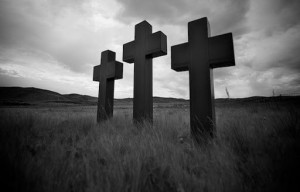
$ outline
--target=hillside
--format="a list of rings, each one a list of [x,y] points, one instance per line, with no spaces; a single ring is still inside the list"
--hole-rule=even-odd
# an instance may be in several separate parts
[[[47,90],[30,87],[31,88],[11,87],[0,87],[0,104],[3,105],[28,105],[44,103],[54,103],[77,104],[94,104],[97,102],[97,98],[89,96],[76,94],[68,94],[64,95],[59,93]]]
[[[49,103],[73,104],[96,105],[97,103],[97,97],[87,96],[89,95],[71,94],[62,94],[48,90],[40,89],[32,87],[28,88],[16,87],[0,87],[0,105],[26,105],[37,104],[44,103],[42,104]],[[154,97],[153,99],[154,103],[167,103],[182,102],[187,101],[183,99],[169,98]],[[125,98],[123,99],[115,99],[116,104],[132,103],[132,98]]]
[[[68,99],[62,95],[58,93],[52,91],[34,88],[32,87],[28,88],[14,87],[0,87],[0,100],[12,100],[28,102],[40,101],[57,100],[62,100],[67,101]]]
[[[10,106],[11,105],[24,105],[55,104],[66,104],[70,105],[74,104],[81,105],[97,105],[97,97],[87,96],[89,95],[71,94],[62,94],[55,92],[47,90],[31,87],[27,88],[17,87],[0,87],[0,105]],[[264,103],[275,102],[286,102],[291,103],[300,104],[300,96],[288,96],[266,97],[260,97],[259,96],[246,98],[216,99],[216,105],[229,105],[233,104],[237,105],[242,104]],[[161,104],[184,104],[184,106],[188,105],[190,101],[183,99],[173,98],[153,97],[154,104],[162,106]],[[115,105],[132,104],[132,98],[125,98],[123,99],[115,99]]]

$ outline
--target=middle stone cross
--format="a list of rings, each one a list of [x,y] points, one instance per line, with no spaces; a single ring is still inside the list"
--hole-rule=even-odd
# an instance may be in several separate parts
[[[160,31],[152,34],[152,27],[147,21],[143,21],[135,26],[135,40],[127,43],[123,45],[123,61],[130,63],[135,63],[134,68],[134,88],[133,111],[133,117],[134,121],[141,122],[144,120],[153,121],[153,86],[152,59],[167,54],[167,38],[165,34]]]

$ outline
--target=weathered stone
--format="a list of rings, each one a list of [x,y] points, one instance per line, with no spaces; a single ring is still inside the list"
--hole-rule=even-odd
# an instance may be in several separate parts
[[[101,53],[101,64],[97,66],[94,67],[93,77],[93,81],[97,81],[100,82],[99,85],[98,107],[97,112],[97,122],[99,122],[113,116],[114,91],[114,81],[117,79],[122,79],[123,77],[123,65],[122,63],[115,60],[115,52],[109,51],[111,50],[107,50]]]
[[[167,37],[160,31],[152,34],[152,27],[147,21],[143,21],[135,26],[135,40],[127,43],[123,45],[123,61],[130,63],[135,63],[134,68],[134,88],[133,111],[133,119],[138,122],[145,120],[152,122],[153,120],[153,87],[152,80],[153,82],[152,65],[152,59],[167,54]]]
[[[207,18],[202,18],[188,23],[188,42],[171,47],[171,68],[176,71],[189,71],[190,104],[190,117],[191,131],[192,135],[197,142],[201,142],[202,139],[208,136],[214,137],[215,132],[215,119],[214,96],[213,75],[212,68],[234,66],[235,64],[234,51],[232,33],[225,34],[220,36],[210,37],[210,27]]]

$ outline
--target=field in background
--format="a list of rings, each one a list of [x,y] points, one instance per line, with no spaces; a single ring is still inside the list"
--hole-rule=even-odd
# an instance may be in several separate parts
[[[114,118],[99,125],[96,124],[96,106],[40,107],[0,107],[0,139],[1,177],[2,187],[7,186],[12,191],[181,191],[288,191],[297,184],[300,165],[299,103],[272,102],[268,103],[238,103],[234,102],[218,103],[216,108],[217,122],[217,136],[210,144],[203,146],[198,146],[189,138],[189,113],[187,104],[161,103],[154,106],[154,124],[152,128],[148,123],[136,127],[131,123],[132,113],[131,104],[117,104],[114,113]]]

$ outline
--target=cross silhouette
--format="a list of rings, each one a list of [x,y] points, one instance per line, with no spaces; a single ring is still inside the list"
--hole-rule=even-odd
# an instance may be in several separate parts
[[[110,117],[112,117],[113,113],[114,91],[114,83],[115,79],[122,79],[123,77],[123,65],[122,63],[115,60],[115,52],[108,50],[101,52],[101,64],[94,67],[93,76],[93,81],[97,81],[100,82],[99,85],[98,107],[97,112],[97,122],[99,122],[106,119]]]
[[[197,142],[201,142],[205,136],[209,136],[213,137],[215,133],[215,119],[214,96],[213,76],[212,69],[220,67],[234,66],[235,64],[234,51],[232,33],[229,33],[213,37],[210,37],[210,28],[207,18],[202,18],[188,23],[188,42],[171,47],[171,68],[176,71],[189,71],[190,104],[190,117],[191,131],[192,135]]]
[[[152,81],[153,77],[152,68],[152,59],[167,54],[167,36],[160,31],[152,34],[152,27],[147,21],[143,21],[135,26],[135,40],[127,43],[123,45],[123,61],[130,63],[135,63],[134,68],[134,89],[133,112],[133,119],[138,122],[145,120],[153,121],[153,88]]]

